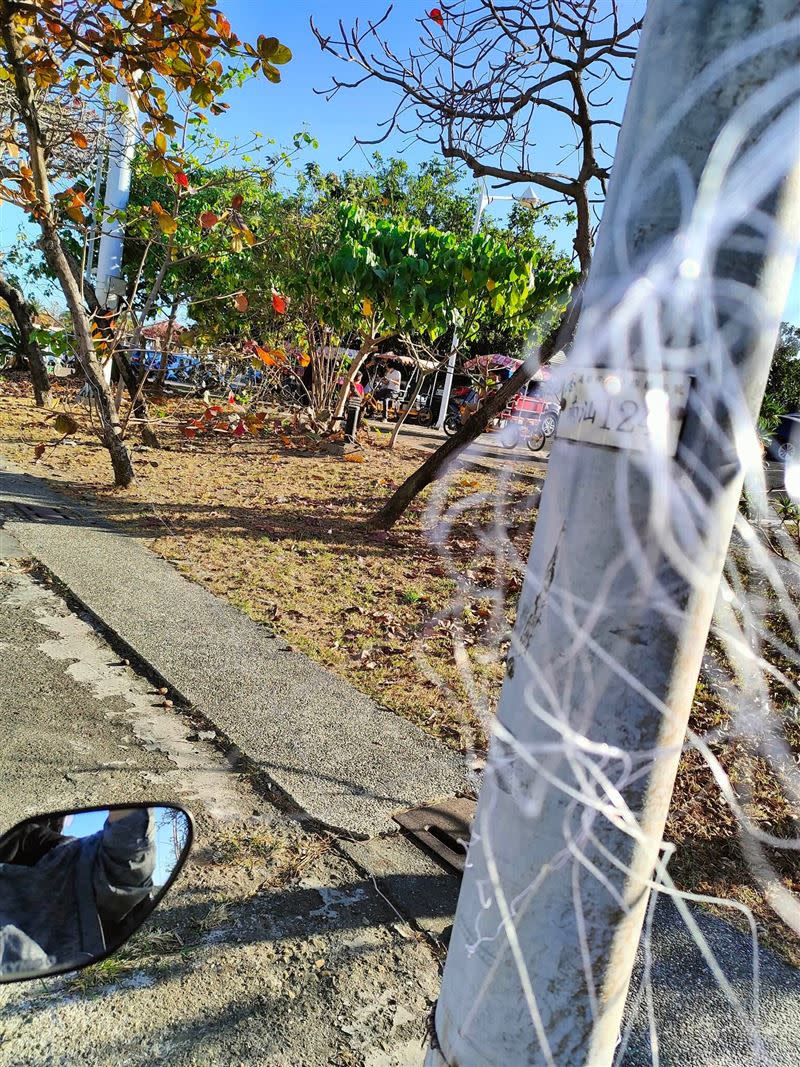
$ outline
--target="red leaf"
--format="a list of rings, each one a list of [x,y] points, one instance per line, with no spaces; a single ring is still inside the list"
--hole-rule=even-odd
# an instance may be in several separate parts
[[[176,184],[185,189],[189,189],[189,181],[188,177],[184,171],[177,171],[174,176]]]
[[[277,293],[272,293],[272,305],[276,313],[283,315],[286,311],[287,303],[285,297]]]
[[[443,16],[441,10],[437,8],[433,8],[428,13],[430,18],[437,23],[440,27],[444,28],[444,21]]]
[[[244,200],[243,196],[237,193],[232,199],[231,203],[231,207],[236,211],[240,210],[243,204]]]
[[[209,229],[214,227],[219,221],[219,217],[214,212],[206,211],[201,214],[199,218],[200,225],[204,229]]]
[[[245,423],[239,422],[235,428],[233,432],[235,437],[240,437],[244,435],[246,431]]]
[[[181,432],[183,436],[189,439],[194,438],[197,432],[195,429],[187,426],[181,428]]]

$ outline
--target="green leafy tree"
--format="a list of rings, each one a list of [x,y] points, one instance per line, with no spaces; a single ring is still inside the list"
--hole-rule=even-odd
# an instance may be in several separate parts
[[[764,407],[772,409],[781,414],[800,411],[800,327],[785,322],[781,324],[778,342],[773,358],[764,399]]]
[[[319,258],[309,282],[317,295],[320,318],[335,323],[339,333],[352,333],[359,337],[359,350],[349,369],[339,395],[335,417],[342,414],[352,379],[367,357],[385,341],[401,333],[414,334],[434,343],[455,327],[467,342],[475,336],[484,322],[499,319],[529,321],[552,305],[564,304],[574,272],[551,263],[541,263],[538,250],[512,247],[484,233],[465,239],[429,227],[424,229],[411,223],[377,219],[350,205],[338,211],[339,232],[337,246]]]

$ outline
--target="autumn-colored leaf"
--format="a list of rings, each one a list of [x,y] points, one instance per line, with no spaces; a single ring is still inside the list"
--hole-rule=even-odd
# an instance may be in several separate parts
[[[55,417],[54,425],[56,432],[66,436],[74,434],[79,430],[79,424],[74,417],[66,413],[62,412]]]
[[[231,36],[231,27],[229,22],[225,16],[220,13],[217,13],[216,18],[216,28],[221,38],[226,39]]]
[[[240,194],[236,194],[231,201],[231,207],[236,211],[240,210],[244,202],[244,197]]]
[[[197,430],[192,427],[188,426],[183,426],[181,430],[182,435],[188,439],[195,438],[197,434]]]
[[[175,181],[178,186],[184,189],[189,189],[189,179],[185,172],[180,170],[175,173],[174,178]]]
[[[272,297],[272,306],[276,313],[281,315],[285,314],[287,306],[286,298],[277,292],[273,292]]]
[[[34,456],[37,461],[41,459],[45,452],[47,446],[43,443],[39,443],[34,450]]]
[[[268,366],[275,366],[275,361],[270,352],[257,345],[255,347],[255,353],[259,360]]]
[[[279,43],[271,58],[271,62],[283,65],[291,61],[292,57],[292,53],[288,46]]]
[[[342,457],[344,461],[351,462],[361,463],[365,462],[365,458],[363,454],[359,452],[346,453],[343,457]]]
[[[298,358],[298,362],[300,366],[304,368],[308,366],[311,360],[310,354],[306,352],[301,352]]]
[[[162,233],[168,236],[174,235],[177,231],[178,225],[177,220],[167,213],[163,212],[157,216],[157,223]]]
[[[206,211],[201,214],[199,218],[200,225],[204,229],[209,229],[214,227],[220,221],[218,215],[211,211]]]
[[[373,306],[372,302],[369,298],[365,298],[362,302],[362,312],[363,316],[368,318],[373,315]]]
[[[164,155],[167,150],[167,142],[166,137],[163,132],[159,131],[156,135],[154,141],[156,149],[160,154]]]
[[[249,302],[247,296],[243,293],[238,293],[234,298],[234,303],[237,311],[241,313],[245,312],[249,306]]]
[[[72,140],[77,147],[81,149],[88,149],[88,140],[84,133],[80,131],[72,131],[70,135]]]
[[[441,10],[437,8],[432,8],[428,13],[430,18],[435,22],[441,27],[444,28],[444,19]]]
[[[489,278],[486,284],[487,290],[491,292],[496,288],[496,282],[491,278]]]
[[[75,222],[82,225],[85,221],[85,217],[83,212],[79,206],[71,204],[66,209],[67,215]]]

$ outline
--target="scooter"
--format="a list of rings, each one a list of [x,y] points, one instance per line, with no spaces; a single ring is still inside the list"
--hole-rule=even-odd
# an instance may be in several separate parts
[[[0,983],[31,981],[84,968],[112,956],[136,932],[165,897],[189,857],[194,833],[192,817],[182,808],[169,804],[131,804],[53,812],[24,820],[0,837]]]

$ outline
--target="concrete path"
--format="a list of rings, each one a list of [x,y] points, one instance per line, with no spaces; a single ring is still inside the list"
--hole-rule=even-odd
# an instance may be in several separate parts
[[[456,467],[480,470],[495,473],[501,472],[514,477],[543,484],[546,473],[549,451],[547,445],[541,452],[533,453],[523,444],[513,449],[506,449],[500,444],[497,433],[486,433],[481,435],[462,452],[455,462]],[[446,439],[443,433],[434,429],[405,423],[399,435],[406,443],[431,452],[436,450]],[[380,424],[372,424],[381,429],[391,429],[391,425],[385,427]]]
[[[627,1029],[618,1054],[617,1067],[750,1067],[800,1067],[800,972],[763,946],[758,946],[757,973],[754,973],[752,939],[694,904],[689,910],[730,989],[726,994],[674,904],[666,897],[657,903],[649,947],[652,960],[649,984],[652,995],[652,1017],[648,1014],[645,979],[644,937],[628,1002]]]
[[[462,760],[416,728],[299,653],[233,607],[182,576],[139,541],[114,531],[89,511],[56,492],[45,480],[18,474],[0,467],[0,508],[6,527],[27,553],[42,563],[123,645],[132,650],[180,699],[197,710],[263,771],[284,797],[318,823],[363,838],[390,828],[391,812],[468,788]]]

